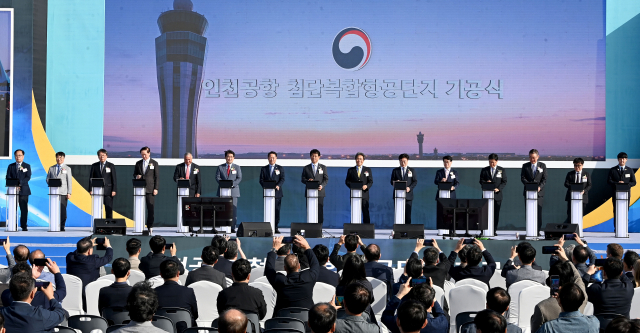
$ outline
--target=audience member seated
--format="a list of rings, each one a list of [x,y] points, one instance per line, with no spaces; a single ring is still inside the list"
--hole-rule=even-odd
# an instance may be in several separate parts
[[[33,277],[37,280],[50,282],[54,284],[54,287],[56,287],[55,278],[53,273],[44,270],[45,266],[34,266],[34,259],[41,259],[45,258],[45,254],[39,249],[30,253],[29,258],[29,263],[34,269],[33,273]]]
[[[369,306],[373,295],[369,290],[359,283],[351,283],[345,288],[344,295],[343,306],[345,310],[345,317],[337,319],[335,333],[365,333],[382,332],[379,326],[366,320],[362,315]],[[348,260],[350,261],[358,257],[352,257]]]
[[[592,284],[586,289],[586,293],[590,302],[594,304],[594,314],[597,316],[601,314],[618,314],[629,318],[630,314],[631,301],[634,294],[634,283],[627,278],[623,271],[623,265],[621,260],[613,256],[608,258],[604,266],[604,281],[601,283],[596,283]]]
[[[12,255],[10,249],[10,240],[8,236],[3,246],[4,250],[5,250],[8,267],[2,268],[0,268],[0,283],[4,283],[4,284],[8,283],[9,279],[10,279],[12,270],[16,263],[13,256]]]
[[[623,255],[624,251],[622,246],[619,244],[615,243],[611,243],[607,245],[607,249],[606,252],[607,258],[615,258],[621,261],[623,260]]]
[[[342,235],[339,240],[337,244],[334,245],[334,249],[330,255],[330,261],[335,267],[337,271],[343,270],[344,264],[350,256],[359,256],[363,261],[366,260],[363,255],[356,254],[356,251],[359,244],[364,254],[365,249],[364,244],[358,235],[349,234],[351,235]],[[344,243],[347,253],[343,255],[339,255],[339,251]]]
[[[31,333],[48,332],[65,320],[69,315],[67,311],[63,309],[61,304],[54,297],[53,285],[49,284],[46,288],[40,288],[40,291],[45,295],[47,302],[46,307],[34,306],[31,304],[36,294],[35,280],[27,273],[17,273],[11,279],[9,289],[14,300],[10,306],[2,308],[0,312],[5,321],[4,326],[8,332],[18,332]]]
[[[152,252],[151,252],[144,257],[140,259],[139,269],[145,274],[145,279],[149,279],[156,276],[161,275],[160,264],[166,260],[173,260],[178,264],[180,275],[184,274],[184,266],[176,256],[177,250],[175,243],[172,244],[170,251],[171,257],[167,257],[165,254],[166,241],[162,236],[156,235],[149,240],[149,245]]]
[[[455,264],[456,255],[454,251],[451,252],[448,258],[446,256],[439,247],[435,239],[431,239],[432,243],[432,247],[424,250],[422,262],[424,263],[423,274],[426,278],[431,278],[434,285],[444,289],[444,281],[445,281],[450,269]],[[424,243],[424,239],[417,239],[416,247],[410,258],[414,258],[418,259],[418,254],[421,249],[425,247]]]
[[[196,320],[198,317],[198,309],[194,289],[183,286],[178,283],[180,274],[178,265],[174,260],[168,259],[160,263],[160,268],[161,276],[164,280],[164,284],[155,288],[158,299],[158,308],[171,307],[179,307],[190,311],[192,316],[192,325],[196,327]],[[180,332],[185,328],[178,326],[178,331]]]
[[[126,308],[127,297],[132,288],[127,282],[130,275],[131,266],[128,260],[124,258],[117,258],[112,264],[111,274],[114,274],[115,282],[111,285],[100,289],[99,294],[98,303],[99,313],[102,314],[104,308],[110,307],[117,308]]]
[[[20,244],[20,245],[16,246],[13,251],[13,256],[16,263],[18,263],[22,262],[27,263],[28,260],[30,255],[30,251],[29,248],[24,245]]]
[[[477,313],[476,317],[474,319],[474,323],[476,327],[478,333],[502,333],[506,332],[507,328],[507,320],[501,314],[489,309],[485,309]]]
[[[319,269],[319,273],[317,282],[320,282],[328,284],[334,287],[337,287],[339,281],[340,275],[337,273],[326,268],[327,263],[329,258],[329,250],[325,245],[319,244],[312,249],[320,265]]]
[[[360,256],[350,256],[345,263],[343,271],[336,289],[336,296],[340,297],[344,297],[346,288],[353,283],[359,284],[366,288],[371,296],[370,304],[374,303],[373,288],[372,284],[368,281],[363,261]],[[365,319],[369,320],[375,323],[378,323],[370,306],[366,310],[366,314]]]
[[[392,268],[386,265],[378,263],[381,257],[381,251],[379,246],[375,244],[369,244],[363,251],[365,256],[366,262],[364,265],[367,278],[368,277],[372,277],[382,281],[386,283],[387,289],[387,297],[390,298],[392,294],[392,286],[394,282],[394,277]]]
[[[564,248],[566,256],[570,258],[576,268],[580,272],[581,278],[588,272],[589,268],[586,263],[588,259],[590,265],[594,265],[596,258],[595,254],[581,238],[575,233],[573,233],[577,245],[571,245]],[[550,262],[549,267],[554,266],[559,260],[558,256],[552,255],[550,258]],[[558,242],[563,246],[565,242],[563,235]],[[586,282],[587,284],[590,282]]]
[[[506,285],[508,289],[513,283],[525,280],[529,280],[537,282],[541,284],[545,284],[546,275],[544,272],[533,269],[531,265],[535,259],[536,251],[533,246],[522,246],[517,253],[515,246],[511,248],[511,255],[505,264],[503,269],[501,275],[506,278]],[[518,268],[512,262],[517,255],[523,265]]]
[[[313,333],[331,333],[335,332],[336,328],[337,312],[335,308],[332,304],[324,303],[318,303],[313,306],[310,310],[308,316],[308,325]],[[328,254],[328,248],[327,251]]]
[[[228,260],[224,256],[228,250],[229,238],[228,236],[215,236],[211,242],[211,246],[218,249],[218,261],[214,268],[215,269],[224,274],[226,278],[232,279],[232,273],[231,269],[232,261]]]
[[[401,333],[418,333],[425,329],[428,324],[427,314],[424,307],[420,302],[413,300],[409,300],[401,304],[399,308],[396,320],[396,324]]]
[[[397,294],[392,297],[382,315],[382,321],[390,332],[394,333],[398,333],[399,329],[397,325],[395,314],[400,305],[409,300],[414,300],[420,302],[426,310],[428,322],[426,326],[422,328],[421,333],[446,333],[449,329],[449,322],[445,313],[438,302],[435,299],[435,290],[432,288],[433,284],[430,280],[429,284],[425,283],[410,287],[411,278],[406,283],[402,284],[399,289]]]
[[[531,246],[531,243],[526,241],[519,242],[516,248],[516,252],[519,252],[520,248],[528,246]],[[541,266],[537,265],[537,264],[534,259],[532,264],[532,268],[535,270],[543,271],[541,270],[543,270]],[[517,256],[514,260],[513,264],[518,267],[522,266],[522,263],[518,257]]]
[[[277,272],[281,272],[285,271],[285,259],[290,253],[291,255],[291,244],[282,244],[282,246],[278,249],[276,253],[277,255],[275,263],[275,267],[274,267]]]
[[[226,289],[220,292],[217,299],[217,309],[219,314],[229,309],[233,308],[241,310],[245,313],[252,313],[257,314],[260,320],[265,318],[267,311],[267,307],[264,296],[261,290],[248,285],[250,279],[251,269],[251,265],[249,261],[245,259],[238,259],[232,264],[233,284]]]
[[[637,252],[631,250],[627,250],[629,251],[626,251],[623,259],[623,269],[629,280],[633,281],[634,280],[633,271],[633,267],[636,261],[640,259],[640,257]]]
[[[562,310],[558,318],[544,323],[537,332],[542,333],[558,333],[581,332],[598,333],[600,328],[600,323],[595,316],[585,316],[578,310],[585,300],[585,296],[581,288],[571,282],[561,286],[558,295],[558,302]]]
[[[458,258],[460,259],[460,263],[459,267],[461,268],[466,267],[467,264],[466,255],[469,249],[475,245],[471,245],[469,244],[467,245],[463,245],[463,246],[457,254]],[[451,268],[455,267],[455,260],[454,260],[450,269],[451,271]]]
[[[54,298],[61,303],[66,296],[66,285],[59,268],[56,263],[48,259],[47,266],[54,275],[54,277],[57,283],[58,281],[57,288],[54,292]],[[20,273],[28,275],[35,279],[33,275],[37,274],[35,269],[31,267],[25,262],[20,262],[15,265],[12,272],[12,276]],[[32,306],[36,307],[49,308],[49,302],[45,294],[38,289],[31,303]],[[9,289],[7,289],[2,292],[1,298],[4,306],[10,306],[14,300]]]
[[[286,275],[276,273],[275,265],[277,255],[275,251],[279,250],[283,245],[282,243],[283,237],[274,237],[273,242],[273,250],[268,253],[264,273],[271,285],[277,293],[277,298],[274,310],[275,314],[281,309],[292,307],[299,307],[309,309],[314,305],[313,298],[313,289],[318,277],[319,271],[319,265],[317,260],[307,241],[301,235],[295,235],[294,244],[302,248],[310,264],[310,268],[301,272],[298,257],[294,254],[290,254],[285,257],[285,267]]]
[[[227,288],[227,283],[224,273],[214,269],[219,259],[218,250],[212,246],[207,246],[203,248],[201,255],[202,263],[200,267],[188,273],[185,285],[188,286],[193,283],[204,280],[220,285],[223,289]]]
[[[562,286],[569,283],[575,283],[583,292],[586,296],[586,290],[585,285],[580,275],[580,273],[572,262],[568,260],[567,253],[560,248],[556,253],[558,260],[554,265],[550,267],[549,276],[557,275],[559,278],[559,285]],[[531,331],[536,332],[544,323],[558,318],[561,311],[560,306],[557,301],[557,293],[552,293],[549,298],[538,303],[534,308],[534,312],[530,321]],[[583,312],[587,304],[586,298],[579,310]],[[545,284],[551,288],[551,281],[548,277]]]
[[[500,314],[504,317],[509,307],[511,301],[511,297],[506,290],[500,287],[494,287],[487,292],[486,299],[486,308]],[[507,333],[522,333],[522,329],[516,325],[511,323],[507,323]],[[475,333],[476,329],[475,324],[467,326],[460,333]],[[465,323],[456,323],[457,327]]]
[[[126,243],[126,250],[129,256],[128,260],[131,266],[131,270],[141,271],[139,268],[140,261],[139,257],[141,253],[142,243],[139,239],[135,238],[130,238]]]
[[[227,251],[223,254],[224,258],[232,262],[235,262],[238,258],[239,254],[241,259],[246,259],[246,257],[241,247],[241,242],[239,238],[237,238],[233,240],[228,240],[227,245]]]
[[[66,257],[66,268],[67,274],[76,276],[82,280],[82,290],[83,308],[86,312],[86,300],[85,289],[86,285],[98,279],[100,275],[100,268],[112,261],[113,255],[113,250],[111,247],[109,239],[105,237],[105,241],[106,253],[102,258],[93,253],[93,247],[97,245],[95,242],[96,238],[85,237],[77,242],[77,250],[69,253]]]
[[[410,277],[416,284],[415,280],[422,279],[428,282],[428,279],[424,279],[422,261],[416,258],[409,258],[406,263],[404,269],[403,275],[401,275],[397,282],[393,286],[392,290],[392,294],[397,294],[402,284],[406,283]]]
[[[623,317],[619,317],[612,320],[607,326],[604,332],[607,333],[640,333],[640,319],[633,319],[631,320],[627,318]]]
[[[126,298],[126,307],[129,312],[129,317],[131,318],[131,322],[125,326],[113,332],[115,333],[167,333],[167,332],[152,325],[152,319],[158,307],[158,298],[155,291],[148,282],[139,282],[133,286],[131,291]]]
[[[248,319],[245,314],[241,311],[236,309],[230,309],[221,314],[218,321],[218,333],[246,333],[248,325]]]
[[[496,269],[496,264],[492,256],[484,247],[483,243],[479,240],[475,239],[474,246],[469,249],[466,254],[467,264],[465,267],[452,267],[449,272],[451,276],[456,282],[464,279],[475,279],[483,282],[489,286],[489,282]],[[464,246],[464,240],[462,237],[453,251],[457,254]],[[483,256],[486,261],[487,265],[482,266],[482,260]]]

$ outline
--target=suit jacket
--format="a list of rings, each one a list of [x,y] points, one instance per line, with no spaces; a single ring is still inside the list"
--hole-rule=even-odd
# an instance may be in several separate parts
[[[284,260],[286,256],[277,256],[277,257],[274,264],[274,268],[276,271],[276,272],[280,271],[284,271]]]
[[[581,183],[585,184],[584,186],[583,203],[588,203],[588,192],[592,186],[592,181],[591,177],[589,173],[583,169],[580,176],[581,178]],[[570,201],[570,184],[575,184],[576,176],[576,170],[571,170],[573,171],[568,172],[565,180],[564,185],[567,189],[565,197],[565,201]]]
[[[624,172],[619,171],[619,165],[611,168],[609,172],[608,177],[607,183],[609,184],[610,192],[613,196],[615,193],[615,184],[621,181],[628,184],[632,187],[636,185],[636,180],[634,170],[626,166],[624,168]]]
[[[456,190],[459,185],[458,173],[455,169],[451,168],[448,177],[446,178],[447,182],[452,182],[452,186],[456,188]],[[437,170],[436,173],[434,180],[434,184],[437,185],[440,183],[443,178],[445,178],[446,173],[444,168]],[[439,197],[439,191],[440,190],[436,191],[436,201]],[[455,198],[455,190],[451,193],[452,198]]]
[[[461,280],[470,278],[475,279],[481,281],[485,283],[490,287],[489,282],[494,273],[496,269],[496,265],[495,261],[490,253],[486,249],[482,253],[487,265],[470,266],[468,265],[464,267],[458,266],[450,268],[449,274],[456,282]],[[458,253],[453,252],[456,258]]]
[[[238,282],[234,282],[230,287],[220,292],[217,299],[217,307],[218,313],[222,313],[228,309],[233,308],[241,310],[246,313],[256,313],[261,321],[266,316],[267,310],[267,306],[263,294],[261,290],[250,286],[246,283]]]
[[[152,252],[148,252],[150,253],[140,259],[139,269],[145,274],[145,279],[149,279],[156,276],[160,276],[160,264],[165,260],[173,260],[177,262],[179,266],[180,275],[184,275],[184,267],[181,261],[174,257],[170,257],[166,256],[162,253],[155,254]]]
[[[594,304],[594,314],[597,315],[603,313],[614,313],[624,315],[629,319],[631,303],[634,293],[634,282],[629,280],[624,272],[619,279],[607,279],[600,283],[591,284],[586,290],[589,301]]]
[[[335,266],[337,271],[341,271],[344,267],[344,265],[348,258],[353,255],[360,256],[362,260],[366,262],[366,258],[362,255],[358,254],[355,252],[348,252],[343,255],[339,255],[339,251],[343,245],[335,244],[333,249],[329,257],[329,261]],[[363,245],[359,248],[364,252],[366,249]]]
[[[274,171],[272,175],[270,172],[270,165],[266,165],[261,168],[259,182],[262,187],[265,180],[266,181],[276,181],[276,186],[280,187],[275,192],[276,198],[283,198],[283,191],[282,186],[285,181],[285,170],[280,165],[276,164],[274,166]]]
[[[513,283],[525,280],[530,280],[545,285],[547,276],[544,272],[533,269],[530,265],[524,265],[517,269],[513,265],[509,259],[502,270],[505,271],[506,269],[506,285],[508,289]]]
[[[31,195],[30,187],[28,183],[32,175],[32,171],[30,165],[24,162],[20,165],[22,169],[19,171],[17,167],[17,163],[10,164],[7,168],[6,179],[19,179],[20,188],[19,195]]]
[[[366,262],[365,265],[366,277],[372,277],[382,281],[387,285],[387,298],[389,299],[391,296],[392,288],[394,281],[394,277],[392,268],[386,265],[380,263],[376,261]]]
[[[221,272],[217,270],[212,266],[207,265],[203,264],[202,266],[188,273],[185,285],[186,287],[193,283],[200,281],[209,281],[216,284],[220,285],[223,289],[227,289],[227,285],[225,275]]]
[[[232,180],[233,182],[231,193],[231,197],[240,197],[240,190],[239,185],[242,179],[242,174],[240,166],[234,163],[231,164],[231,169],[227,177],[227,164],[225,163],[218,166],[216,173],[216,181],[219,183],[220,180]],[[217,196],[220,196],[220,189],[218,187]]]
[[[425,265],[423,268],[423,275],[427,278],[431,277],[433,284],[440,287],[444,289],[444,282],[452,266],[454,266],[457,256],[457,254],[452,250],[448,258],[442,251],[439,255],[439,263],[435,265]],[[413,252],[410,257],[411,258],[420,259],[417,253]]]
[[[193,197],[196,193],[201,195],[201,173],[197,164],[193,163],[190,165],[189,182],[190,185],[189,190],[189,196]],[[186,163],[181,163],[176,166],[174,173],[173,179],[177,184],[177,180],[181,178],[186,179]]]
[[[111,192],[117,192],[117,182],[116,169],[114,164],[108,161],[105,161],[103,169],[101,173],[100,168],[100,161],[92,164],[90,171],[88,186],[88,190],[91,191],[91,178],[103,178],[105,186],[104,187],[104,192],[105,196],[111,196]]]
[[[153,190],[159,190],[159,167],[158,162],[151,158],[150,157],[147,169],[145,174],[144,169],[144,164],[142,159],[136,162],[134,169],[133,178],[135,179],[138,175],[143,176],[140,178],[146,180],[146,188],[145,186],[146,193],[153,193]]]
[[[23,332],[36,333],[53,332],[53,328],[69,317],[68,312],[62,308],[61,304],[57,300],[53,299],[48,302],[46,308],[40,307],[35,307],[27,303],[21,302],[14,302],[11,306],[0,309],[0,312],[4,318],[4,328],[9,332]]]
[[[216,263],[213,268],[221,272],[228,278],[232,280],[233,280],[232,272],[231,268],[232,268],[233,261],[229,260],[225,258],[221,255]]]
[[[277,293],[277,298],[274,310],[275,314],[281,309],[292,307],[300,307],[308,309],[314,306],[313,295],[313,289],[317,280],[319,271],[319,264],[315,255],[311,249],[307,249],[304,253],[310,264],[309,269],[303,271],[293,272],[287,275],[277,274],[274,267],[277,254],[273,251],[268,252],[265,268],[265,275],[271,285]]]
[[[101,288],[99,292],[99,298],[98,303],[99,313],[102,314],[103,309],[109,307],[119,307],[124,308],[127,303],[127,298],[129,293],[132,289],[132,287],[126,283],[115,283],[115,281],[112,285],[105,287]]]
[[[64,279],[60,273],[56,273],[58,274],[54,274],[56,291],[55,289],[54,293],[54,297],[58,302],[62,302],[66,296],[66,285]],[[49,301],[46,296],[42,291],[38,290],[35,295],[31,303],[32,306],[45,308],[49,306]],[[7,289],[2,292],[1,296],[3,306],[10,306],[14,301],[11,294],[9,289]]]
[[[319,181],[323,189],[319,191],[318,197],[325,197],[325,188],[327,184],[329,179],[326,166],[318,162],[315,176],[313,173],[313,169],[312,164],[306,165],[303,169],[301,180],[303,184],[306,184],[309,179],[314,179],[315,181]],[[305,198],[307,193],[305,189]]]
[[[493,178],[491,175],[491,167],[487,166],[481,170],[480,177],[480,181],[479,181],[481,185],[486,183],[489,181],[497,186],[497,188],[500,190],[494,194],[494,200],[499,201],[503,200],[503,190],[507,183],[507,177],[506,170],[500,166],[496,166]]]
[[[166,331],[161,329],[154,326],[151,321],[140,323],[132,321],[130,323],[123,327],[112,332],[115,333],[167,333]]]
[[[3,283],[8,284],[12,274],[12,270],[16,263],[11,253],[7,253],[6,256],[9,268],[0,268],[0,283]]]
[[[50,167],[47,174],[46,179],[47,183],[49,183],[49,179],[61,179],[61,186],[59,189],[59,194],[62,195],[72,194],[72,188],[73,180],[71,168],[65,164],[61,164],[60,171],[59,175],[57,171],[59,166],[57,164]]]
[[[547,174],[547,168],[545,163],[538,161],[536,165],[537,168],[535,176],[533,175],[531,162],[524,163],[521,170],[521,182],[524,184],[532,182],[539,184],[540,190],[538,193],[538,197],[544,197],[544,188],[546,184]],[[523,188],[523,195],[526,196],[526,192]]]
[[[362,181],[363,185],[367,185],[367,189],[362,191],[362,196],[365,200],[369,198],[369,190],[373,184],[372,173],[371,169],[363,165],[361,171],[360,177],[358,177],[357,170],[357,166],[348,169],[345,181],[346,186],[349,188],[351,183],[354,182]]]
[[[403,178],[401,167],[394,168],[392,171],[390,183],[393,186],[394,181],[407,181],[407,186],[412,190],[406,194],[406,200],[413,200],[414,189],[417,185],[418,181],[417,176],[413,168],[407,166],[407,170]]]
[[[155,289],[158,296],[158,308],[169,307],[178,307],[186,309],[190,311],[192,316],[192,324],[196,324],[195,320],[198,318],[198,309],[194,289],[183,286],[174,281],[165,281],[165,283]]]
[[[328,284],[332,286],[337,287],[338,283],[339,283],[340,275],[337,273],[328,269],[324,266],[320,266],[319,269],[319,273],[318,277],[317,282],[320,282]]]
[[[78,254],[77,251],[71,252],[66,256],[67,275],[68,274],[76,276],[82,280],[83,286],[83,293],[86,285],[96,280],[100,277],[100,267],[101,267],[111,262],[113,257],[113,248],[108,247],[104,256],[100,257],[94,254],[90,256]]]

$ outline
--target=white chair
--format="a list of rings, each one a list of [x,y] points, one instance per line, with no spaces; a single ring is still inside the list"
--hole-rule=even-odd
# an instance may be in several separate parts
[[[472,285],[480,288],[488,292],[489,289],[487,284],[481,281],[475,279],[467,278],[468,279],[461,280],[456,282],[455,285],[456,287],[464,285]]]
[[[434,285],[433,288],[436,294],[434,300],[438,301],[439,305],[442,307],[444,307],[444,299],[445,299],[444,295],[445,293],[443,289],[438,286]]]
[[[455,283],[450,281],[445,280],[444,283],[444,289],[443,287],[444,292],[444,296],[448,304],[449,304],[449,295],[450,290],[454,288],[455,287]],[[449,305],[449,309],[450,307],[450,305]]]
[[[324,283],[320,282],[316,282],[313,291],[313,300],[314,304],[326,302],[331,302],[332,299],[336,292],[336,288],[331,285]]]
[[[394,278],[393,283],[398,282],[399,278],[403,275],[404,271],[404,268],[395,268],[397,269],[393,269],[393,276]]]
[[[72,275],[66,274],[61,274],[65,282],[67,294],[61,305],[68,312],[70,316],[84,314],[83,308],[82,297],[82,281],[77,277]]]
[[[495,270],[495,271],[489,282],[490,287],[492,288],[496,287],[500,287],[506,290],[507,289],[506,284],[506,279],[503,277],[501,275],[502,270]]]
[[[269,283],[257,282],[253,282],[248,285],[261,290],[267,306],[267,313],[265,317],[261,322],[262,323],[267,320],[272,318],[275,305],[277,297],[277,294],[273,287]]]
[[[367,280],[372,284],[374,297],[375,299],[373,304],[371,304],[372,309],[375,315],[381,315],[386,307],[387,301],[387,287],[386,283],[378,279],[370,277],[367,277]]]
[[[114,283],[108,279],[99,279],[86,285],[85,290],[87,306],[87,314],[92,315],[100,316],[101,315],[98,308],[98,302],[100,290],[105,287],[109,286]]]
[[[256,268],[254,268],[251,270],[250,279],[250,283],[255,281],[257,279],[264,276],[264,274],[265,266],[260,266]]]
[[[525,333],[531,330],[530,324],[531,318],[534,313],[535,306],[540,302],[548,298],[550,294],[550,288],[542,285],[535,285],[522,289],[519,295],[518,316],[518,325]]]
[[[222,287],[220,285],[207,281],[199,281],[189,285],[188,287],[193,289],[196,296],[197,305],[199,310],[198,312],[199,316],[197,320],[196,320],[199,327],[211,327],[212,321],[220,316],[217,310],[217,302],[218,294],[222,291]]]
[[[157,276],[155,276],[147,280],[151,285],[151,287],[155,289],[156,288],[164,284],[164,279],[159,275]]]
[[[634,295],[631,302],[630,315],[631,318],[639,318],[640,316],[640,287],[634,289]]]
[[[145,281],[145,275],[141,271],[135,270],[130,270],[130,275],[128,280],[130,283],[130,285],[135,285],[136,283]]]
[[[509,307],[507,319],[508,322],[517,325],[518,323],[518,315],[519,311],[518,309],[520,292],[524,289],[528,287],[535,286],[541,286],[541,284],[537,282],[529,280],[522,280],[511,285],[508,290],[511,300]],[[545,296],[550,294],[548,291]]]
[[[259,282],[263,283],[270,284],[266,276],[261,276],[263,277],[260,277],[254,280],[254,282]]]
[[[233,280],[227,277],[224,279],[226,279],[226,283],[227,287],[229,287],[233,284]]]
[[[594,307],[592,303],[591,302],[587,302],[586,306],[585,306],[583,314],[588,316],[589,315],[593,315],[594,313]],[[633,300],[632,302],[632,307],[633,305]],[[635,318],[637,317],[632,317]],[[635,296],[635,293],[634,294]]]
[[[547,270],[542,270],[543,273],[545,273],[545,279],[549,277],[549,271]]]
[[[472,311],[475,312],[480,311],[486,308],[486,291],[483,289],[473,285],[461,285],[449,290],[449,303],[451,323],[450,328],[450,333],[456,333],[457,329],[456,328],[455,318],[459,313]]]
[[[181,285],[186,285],[186,280],[188,276],[189,272],[189,271],[185,269],[185,273],[184,274],[179,276],[179,281]]]
[[[113,282],[115,282],[115,275],[113,274],[108,274],[103,276],[102,276],[97,279],[100,280],[107,280]]]

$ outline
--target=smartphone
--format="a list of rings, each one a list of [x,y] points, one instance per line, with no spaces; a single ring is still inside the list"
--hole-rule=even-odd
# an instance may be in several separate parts
[[[358,236],[358,233],[356,232],[350,232],[350,235],[353,235]]]
[[[282,243],[287,244],[292,244],[294,240],[294,237],[283,237],[283,239]]]
[[[335,305],[338,306],[343,306],[344,296],[336,296],[335,299]]]
[[[550,277],[551,287],[550,285],[551,291],[550,289],[551,295],[553,295],[559,291],[560,283],[560,279],[559,275],[551,275]]]
[[[48,262],[46,258],[37,258],[33,260],[33,265],[36,266],[46,266],[47,261]]]
[[[168,250],[173,248],[173,243],[169,244],[165,244],[165,250]]]
[[[433,246],[433,240],[428,239],[430,240],[425,239],[423,243],[424,246]]]
[[[105,238],[96,238],[96,244],[99,245],[103,245],[105,242]]]
[[[542,254],[555,254],[558,249],[558,247],[556,246],[543,246],[542,249]]]
[[[6,243],[6,239],[0,239],[0,245],[4,245]]]
[[[234,239],[229,239],[228,242],[237,242],[237,238],[232,238]]]
[[[603,259],[596,259],[595,262],[595,266],[600,267],[602,267],[606,264],[607,260],[606,258],[601,258]]]
[[[475,239],[473,238],[466,238],[465,240],[464,238],[463,244],[475,244]]]
[[[575,240],[575,235],[573,234],[564,234],[564,238],[565,242],[567,240]]]
[[[51,282],[45,281],[36,281],[35,283],[35,287],[37,288],[42,287],[43,289],[48,287],[50,283]]]
[[[413,287],[417,285],[426,283],[427,282],[427,278],[426,277],[422,277],[422,278],[411,279],[410,283],[410,287]]]

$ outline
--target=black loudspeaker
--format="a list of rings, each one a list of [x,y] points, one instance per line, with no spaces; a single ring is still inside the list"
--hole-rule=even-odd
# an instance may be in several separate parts
[[[413,239],[424,238],[424,224],[395,224],[393,228],[393,239]]]
[[[97,235],[119,235],[126,236],[126,224],[125,219],[94,219],[94,228],[93,232]]]
[[[548,223],[543,230],[545,235],[545,240],[557,240],[565,234],[572,234],[578,232],[578,224],[562,224]]]
[[[271,224],[268,222],[242,222],[239,227],[236,234],[237,237],[273,237],[273,232],[271,228]]]
[[[357,224],[345,223],[343,226],[343,235],[356,234],[362,239],[375,239],[375,224]]]
[[[322,238],[322,228],[323,224],[319,223],[291,223],[291,234],[290,232],[291,237],[299,234],[306,238]]]

